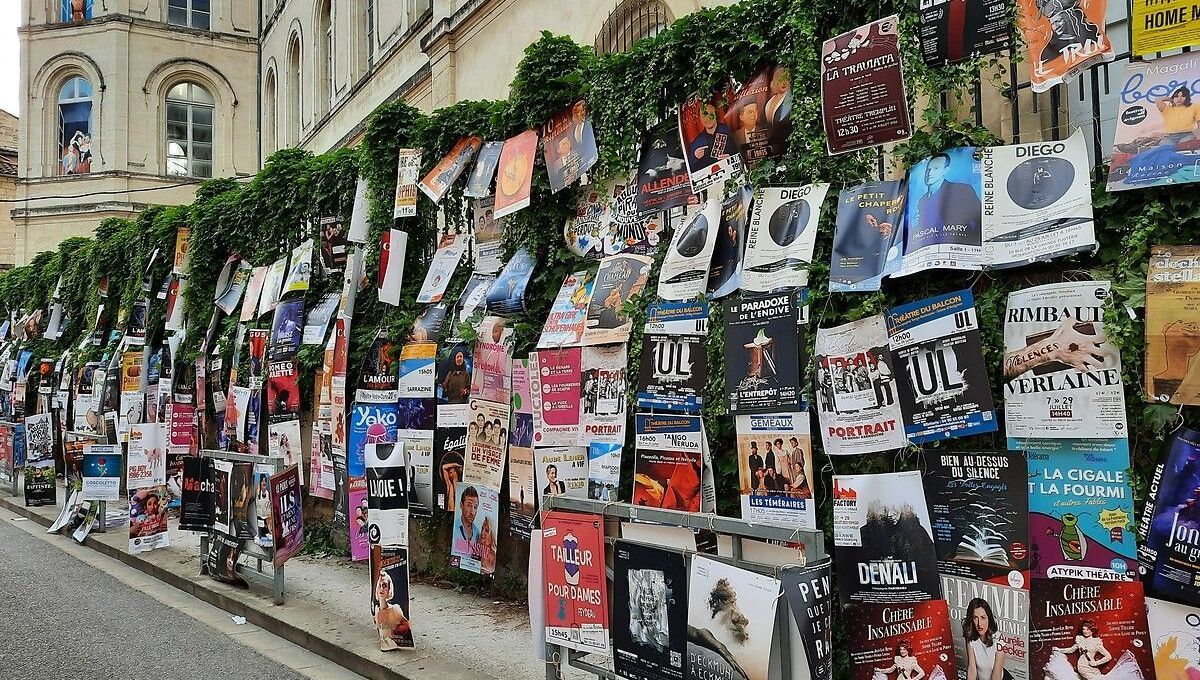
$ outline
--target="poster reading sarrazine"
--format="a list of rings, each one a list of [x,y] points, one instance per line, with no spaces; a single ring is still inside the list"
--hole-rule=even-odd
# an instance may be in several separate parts
[[[829,455],[868,453],[903,448],[906,442],[895,371],[893,367],[884,318],[881,314],[833,328],[817,330],[814,349],[816,357],[815,395],[824,450]]]
[[[829,188],[829,184],[815,184],[796,187],[764,187],[756,190],[746,241],[741,284],[744,291],[764,293],[779,289],[805,287],[808,283],[808,269],[812,259],[821,207]]]
[[[855,604],[845,612],[846,619],[859,624],[849,627],[849,659],[851,680],[904,680],[908,678],[927,678],[931,680],[942,680],[955,677],[956,671],[951,634],[951,625],[945,600],[934,599],[925,601],[905,603],[899,606],[890,604]]]
[[[1104,312],[1111,285],[1106,280],[1049,284],[1010,293],[1004,319],[1005,353],[1003,363],[1006,429],[1009,449],[1033,450],[1041,439],[1114,438],[1127,436],[1124,394],[1119,350],[1107,337],[1104,325]]]
[[[1035,579],[1030,595],[1037,606],[1031,607],[1029,637],[1031,651],[1030,674],[1031,680],[1056,680],[1076,677],[1150,679],[1156,677],[1149,634],[1145,599],[1141,582],[1106,583],[1072,579]],[[1077,673],[1075,669],[1088,669]]]
[[[1123,76],[1114,85],[1114,90],[1120,94],[1107,188],[1109,192],[1148,187],[1200,182],[1200,139],[1196,137],[1197,105],[1192,99],[1200,95],[1191,84],[1200,79],[1200,53],[1189,52],[1148,61],[1131,61],[1125,68]]]
[[[968,289],[919,301],[891,309],[887,313],[889,342],[898,375],[901,410],[905,417],[905,429],[909,442],[918,443],[990,432],[997,429],[986,365],[983,359],[977,316],[972,292]]]
[[[740,415],[736,417],[738,463],[742,520],[817,530],[813,487],[812,454],[808,412]]]
[[[747,680],[767,680],[776,620],[776,609],[780,585],[775,577],[755,573],[700,556],[692,558],[688,588],[688,679],[743,677]]]
[[[878,291],[884,276],[900,269],[904,240],[904,209],[907,192],[903,179],[863,184],[840,191],[829,276],[829,291],[837,292]]]
[[[603,518],[598,516],[550,511],[543,516],[542,564],[544,577],[545,641],[583,651],[606,654],[610,647],[607,579],[605,571]]]
[[[613,608],[612,625],[614,664],[617,675],[628,680],[683,680],[686,668],[688,571],[683,553],[631,542],[618,541],[614,549]]]
[[[1139,555],[1149,555],[1147,562],[1152,563],[1152,572],[1144,581],[1150,594],[1200,607],[1200,537],[1200,515],[1197,511],[1195,497],[1200,484],[1200,433],[1185,426],[1175,433],[1156,494],[1149,501],[1153,507],[1149,529]]]
[[[825,41],[821,53],[821,102],[828,149],[832,155],[863,149],[909,138],[912,134],[899,45],[899,17],[894,15],[873,22]]]
[[[961,61],[976,55],[994,54],[1007,50],[1011,41],[1007,0],[922,0],[919,13],[918,35],[923,61],[932,67]]]
[[[1181,405],[1200,405],[1200,277],[1200,246],[1156,246],[1151,247],[1146,284],[1145,321],[1145,390],[1148,400]]]
[[[801,409],[800,370],[803,343],[796,294],[789,291],[770,295],[732,299],[726,303],[725,324],[726,393],[731,413],[796,411]]]
[[[708,331],[709,303],[702,299],[697,301],[671,302],[654,301],[648,306],[644,330],[639,381],[636,396],[637,407],[641,408],[688,413],[698,413],[703,403],[704,388],[707,380],[707,355],[704,343]]]

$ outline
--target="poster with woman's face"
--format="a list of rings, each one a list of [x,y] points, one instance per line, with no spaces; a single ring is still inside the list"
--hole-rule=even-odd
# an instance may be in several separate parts
[[[1146,62],[1130,62],[1115,89],[1120,95],[1107,188],[1109,192],[1200,181],[1200,84],[1200,54],[1190,52]]]

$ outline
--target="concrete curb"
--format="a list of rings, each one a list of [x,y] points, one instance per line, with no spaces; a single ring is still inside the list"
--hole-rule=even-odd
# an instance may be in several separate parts
[[[138,555],[132,555],[89,536],[84,545],[108,557],[115,559],[200,600],[224,610],[232,615],[245,617],[247,621],[277,636],[306,649],[356,674],[375,680],[452,680],[479,677],[452,661],[423,654],[418,650],[395,656],[396,668],[369,657],[359,650],[348,648],[275,615],[271,610],[286,611],[288,607],[298,608],[290,602],[282,607],[273,606],[268,596],[263,605],[238,599],[216,590],[223,585],[203,577],[194,580],[144,559]],[[46,527],[50,526],[54,520],[4,496],[0,496],[0,507]],[[411,665],[415,674],[405,673]]]

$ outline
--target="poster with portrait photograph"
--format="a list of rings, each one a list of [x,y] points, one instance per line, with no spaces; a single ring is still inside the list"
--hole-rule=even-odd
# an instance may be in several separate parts
[[[667,229],[666,214],[661,212],[642,213],[637,210],[636,200],[637,186],[623,179],[606,183],[609,202],[600,215],[599,231],[602,249],[601,258],[621,253],[652,255],[656,253]]]
[[[725,354],[726,366],[725,387],[731,413],[769,412],[792,412],[800,410],[803,398],[800,386],[800,368],[804,346],[796,293],[789,291],[765,296],[734,298],[725,303]]]
[[[956,667],[947,605],[944,600],[931,599],[898,604],[856,603],[843,612],[847,620],[857,622],[849,630],[848,650],[851,680],[901,680],[912,677],[945,680],[956,677]]]
[[[543,146],[547,172],[552,193],[556,193],[579,180],[598,160],[598,152],[592,124],[589,118],[587,105],[584,100],[578,100],[569,107],[554,115],[543,127]]]
[[[962,61],[977,56],[1002,53],[1009,48],[1011,40],[1009,5],[1005,0],[921,0],[917,33],[922,60],[929,66],[937,67]]]
[[[455,507],[450,552],[450,565],[467,571],[489,576],[495,573],[497,550],[497,531],[499,520],[499,494],[496,489],[464,481],[458,488],[459,497]]]
[[[269,361],[268,366],[268,379],[267,383],[268,401],[268,414],[271,420],[276,422],[300,417],[300,395],[298,367],[296,358],[291,358],[278,361]]]
[[[1192,102],[1200,94],[1185,84],[1200,80],[1200,54],[1189,52],[1150,61],[1130,62],[1121,78],[1114,86],[1122,94],[1116,119],[1113,150],[1107,186],[1109,192],[1149,187],[1190,183],[1200,181],[1200,138],[1197,134],[1196,123],[1200,114],[1200,102]]]
[[[320,253],[323,271],[328,275],[340,274],[345,269],[348,253],[347,225],[341,216],[326,216],[319,220]]]
[[[1149,524],[1138,556],[1150,570],[1142,576],[1148,592],[1156,596],[1200,608],[1200,526],[1200,512],[1195,501],[1196,491],[1200,486],[1200,432],[1182,426],[1173,436],[1157,489],[1148,500]]]
[[[549,511],[543,515],[541,563],[544,577],[545,623],[545,642],[581,651],[608,654],[610,646],[609,612],[605,563],[604,517],[579,513]]]
[[[776,578],[742,569],[698,555],[692,558],[688,586],[688,634],[687,638],[688,678],[692,680],[742,677],[748,680],[767,680],[776,620],[776,609],[780,585]]]
[[[592,296],[587,309],[585,328],[582,345],[621,343],[629,340],[633,322],[622,310],[625,302],[640,294],[646,286],[653,259],[649,256],[629,254],[619,254],[603,259],[597,271]]]
[[[576,498],[587,498],[588,461],[586,448],[574,446],[556,446],[534,448],[535,482],[538,493],[537,500],[540,507],[544,507],[544,498],[555,495]]]
[[[270,341],[269,357],[274,361],[286,359],[295,356],[299,349],[303,336],[304,298],[301,296],[280,301],[277,306],[273,317]]]
[[[167,517],[168,494],[167,487],[159,485],[130,491],[129,507],[128,548],[129,554],[137,554],[170,546]]]
[[[371,598],[371,610],[373,621],[378,633],[381,652],[399,649],[410,649],[416,646],[409,616],[411,612],[410,589],[410,570],[408,548],[373,545],[369,551],[369,563],[372,581]]]
[[[505,141],[499,160],[496,179],[495,219],[500,219],[528,206],[530,202],[530,197],[533,169],[538,143],[538,131],[528,130]]]
[[[478,327],[478,336],[475,346],[471,388],[471,397],[506,404],[511,400],[512,341],[513,329],[508,326],[508,320],[502,317],[488,316],[481,321]]]
[[[418,186],[425,195],[434,203],[439,203],[450,187],[459,177],[481,146],[482,140],[478,137],[471,136],[460,138],[452,148],[430,171],[420,182]]]
[[[1145,392],[1147,400],[1182,405],[1200,405],[1200,335],[1200,246],[1178,245],[1167,246],[1155,245],[1151,247],[1146,283],[1145,320]]]
[[[904,252],[900,270],[892,276],[897,277],[935,268],[973,270],[981,269],[985,263],[982,242],[982,167],[975,147],[956,147],[917,162],[908,172]]]
[[[326,337],[329,333],[330,323],[336,310],[340,303],[340,294],[336,292],[328,292],[320,297],[316,305],[307,313],[301,335],[301,344],[308,345],[321,345],[325,343]]]
[[[817,330],[814,348],[816,355],[815,396],[824,450],[829,455],[869,453],[904,448],[906,441],[896,379],[883,315],[877,315],[832,328]]]
[[[750,167],[767,158],[783,155],[792,126],[791,115],[793,100],[790,71],[786,66],[761,64],[737,91],[725,115],[725,122],[732,132],[744,163]]]
[[[398,151],[397,178],[393,209],[393,218],[415,217],[417,213],[418,182],[422,157],[422,149],[400,148]],[[440,199],[441,193],[430,197],[436,204]],[[429,196],[429,191],[426,187],[422,187]],[[446,187],[442,187],[443,194]]]
[[[808,411],[790,413],[737,415],[735,420],[742,519],[750,522],[817,530],[811,441]]]
[[[720,222],[717,230],[705,288],[708,297],[715,300],[727,296],[739,288],[742,276],[742,262],[746,241],[747,224],[750,216],[750,207],[753,191],[749,185],[743,185],[729,194],[721,203],[720,212]]]
[[[755,190],[754,205],[747,236],[741,283],[742,291],[764,293],[785,288],[807,287],[809,266],[812,260],[821,206],[829,189],[829,184],[814,184],[797,187],[766,187]]]
[[[618,541],[614,548],[613,602],[612,625],[614,667],[618,676],[630,680],[683,680],[686,669],[687,640],[688,572],[684,553],[628,541]]]
[[[636,208],[639,213],[668,211],[673,208],[686,206],[697,201],[690,183],[687,164],[676,125],[665,124],[645,134],[641,143],[637,177]]]
[[[824,41],[821,52],[821,104],[828,151],[833,155],[859,150],[909,138],[912,134],[899,45],[899,16],[891,15]]]
[[[639,408],[686,413],[698,413],[704,402],[704,390],[707,380],[707,353],[705,345],[709,320],[709,304],[705,299],[693,301],[671,302],[652,301],[647,308],[643,339],[636,403]]]
[[[533,271],[537,261],[535,256],[525,248],[519,248],[506,264],[497,278],[488,289],[486,295],[486,312],[502,316],[513,316],[524,313],[526,309],[528,285],[533,275]]]
[[[1106,25],[1107,0],[1069,0],[1065,2],[1051,2],[1047,0],[1017,0],[1017,24],[1027,49],[1027,61],[1029,65],[1029,82],[1034,93],[1045,92],[1057,85],[1068,81],[1083,70],[1098,62],[1111,61],[1115,56],[1114,46],[1105,31]]]
[[[492,183],[504,145],[504,141],[487,141],[482,143],[475,159],[475,164],[464,189],[464,196],[480,199],[490,196]]]
[[[314,239],[308,238],[291,251],[288,268],[280,296],[295,292],[308,291],[312,272],[312,266],[314,251]]]
[[[1053,680],[1089,676],[1093,678],[1156,678],[1144,594],[1141,582],[1099,582],[1071,579],[1034,579],[1030,595],[1037,606],[1031,607],[1029,637],[1031,651],[1030,680]]]
[[[741,171],[742,162],[734,135],[726,119],[728,113],[727,104],[735,99],[732,84],[728,83],[706,100],[696,93],[680,106],[678,116],[678,128],[682,149],[684,149],[692,192],[696,193]]]
[[[474,218],[471,242],[471,251],[474,264],[474,271],[483,274],[497,274],[503,265],[502,252],[502,240],[504,233],[504,222],[496,219],[494,213],[495,198],[490,196],[474,200],[473,205]]]
[[[626,399],[628,354],[626,344],[620,344],[583,347],[581,354],[580,414],[577,445],[606,444],[624,445],[625,441],[625,426],[627,419]]]
[[[484,486],[500,490],[503,480],[509,434],[510,414],[509,401],[497,402],[472,398],[468,404],[466,445],[467,453],[462,479],[464,483]]]
[[[702,477],[704,461],[705,439],[701,417],[681,414],[635,414],[636,459],[634,469],[634,490],[632,500],[633,505],[667,509],[688,512],[700,512],[702,507]]]
[[[904,233],[904,209],[907,193],[905,180],[890,180],[859,185],[840,191],[829,276],[829,292],[858,292],[879,290],[883,277],[899,270],[903,251]]]
[[[567,275],[555,298],[542,330],[537,346],[538,350],[577,345],[581,342],[585,328],[587,308],[591,298],[595,280],[595,275],[586,269]]]
[[[253,268],[250,264],[233,256],[222,270],[218,279],[214,301],[217,307],[221,309],[227,315],[232,314],[238,305],[249,281]]]
[[[420,304],[427,304],[439,302],[442,298],[469,244],[469,238],[464,235],[457,235],[443,239],[436,250],[430,262],[429,267],[415,301]]]
[[[988,680],[993,672],[1014,680],[1028,680],[1030,649],[1028,640],[1030,601],[1029,587],[1010,587],[1004,583],[984,581],[942,573],[941,580],[943,597],[947,604],[955,655],[958,680],[973,678]]]

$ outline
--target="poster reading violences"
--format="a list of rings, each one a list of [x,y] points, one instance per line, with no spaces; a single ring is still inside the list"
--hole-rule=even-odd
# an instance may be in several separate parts
[[[1131,52],[1134,57],[1200,44],[1200,0],[1133,0],[1131,7],[1130,27],[1131,35]]]
[[[1043,92],[1067,80],[1097,60],[1111,60],[1114,56],[1113,46],[1105,32],[1105,17],[1108,0],[1018,0],[1018,23],[1027,45],[1031,87],[1034,92]]]
[[[898,16],[892,15],[825,41],[822,50],[822,108],[828,148],[831,154],[839,154],[905,139],[911,136],[911,127],[903,78],[898,39]]]

